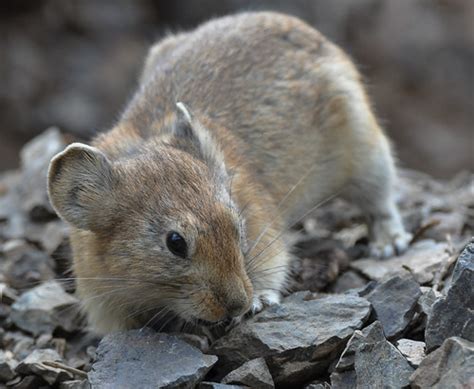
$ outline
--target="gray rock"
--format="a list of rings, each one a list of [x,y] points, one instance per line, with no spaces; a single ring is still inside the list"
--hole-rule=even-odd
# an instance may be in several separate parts
[[[359,346],[366,344],[373,344],[373,343],[385,340],[385,337],[383,332],[383,328],[380,322],[376,321],[369,326],[365,328],[361,331],[360,330],[356,330],[348,342],[337,363],[335,367],[335,371],[340,372],[350,370],[354,368],[354,361],[356,352]]]
[[[431,288],[429,288],[429,290],[423,292],[418,301],[418,305],[423,313],[427,316],[431,315],[433,305],[442,295],[440,292],[436,291]]]
[[[381,261],[377,259],[363,259],[352,262],[350,266],[355,269],[361,272],[366,276],[373,280],[381,281],[395,275],[406,276],[412,275],[419,284],[425,284],[431,282],[443,262],[447,257],[447,251],[448,245],[444,243],[437,243],[430,241],[420,241],[411,247],[404,255],[388,259]]]
[[[332,373],[330,377],[331,385],[331,389],[356,389],[357,385],[356,378],[357,380],[356,374],[354,370],[350,370],[348,371],[340,372],[336,372]]]
[[[315,299],[307,292],[299,292],[289,296],[279,305],[272,306],[250,319],[244,322],[216,342],[210,350],[220,357],[216,371],[223,375],[250,359],[261,357],[265,359],[276,385],[301,385],[315,378],[326,369],[334,355],[338,353],[355,330],[360,328],[370,315],[371,308],[367,300],[354,295],[333,295]]]
[[[414,315],[418,299],[421,294],[420,288],[417,282],[410,278],[404,279],[397,276],[379,285],[370,293],[366,297],[371,303],[378,319],[381,323],[386,337],[390,339],[402,334],[409,324]]]
[[[54,155],[63,150],[66,145],[59,129],[52,127],[47,130],[27,143],[22,149],[20,154],[23,177],[20,188],[20,192],[22,200],[22,208],[29,214],[31,219],[37,221],[43,221],[55,217],[55,213],[50,204],[47,195],[46,184],[47,170],[51,159]]]
[[[16,372],[24,375],[31,374],[36,375],[40,377],[51,385],[62,381],[74,379],[73,374],[66,370],[50,366],[46,363],[51,362],[60,362],[63,360],[56,351],[51,349],[36,349],[29,356],[19,363],[15,370]]]
[[[436,389],[455,388],[470,388],[474,387],[474,343],[458,337],[453,337],[445,340],[441,347],[431,353],[423,360],[418,368],[410,377],[412,388],[432,388]]]
[[[451,283],[456,283],[461,275],[464,269],[468,269],[472,272],[474,272],[474,238],[463,250],[459,256],[456,263],[452,276]]]
[[[303,389],[331,389],[331,385],[329,383],[322,381],[315,381],[305,386]]]
[[[245,363],[241,366],[228,374],[222,379],[222,383],[227,384],[237,384],[247,386],[254,388],[271,389],[275,387],[272,377],[263,358],[256,358]]]
[[[401,339],[397,341],[396,346],[401,353],[414,368],[418,367],[422,360],[426,357],[425,350],[425,343],[420,341],[416,341],[409,339]]]
[[[6,382],[14,378],[16,374],[15,373],[15,369],[18,363],[13,357],[13,352],[0,350],[0,382]]]
[[[10,256],[4,270],[6,279],[11,286],[17,289],[23,289],[30,288],[40,283],[40,282],[52,279],[55,275],[54,269],[55,265],[54,261],[49,255],[30,246]]]
[[[60,383],[59,388],[60,389],[90,389],[91,387],[87,379],[85,380],[76,380],[64,381]]]
[[[335,293],[343,293],[351,289],[356,289],[364,287],[368,282],[367,280],[352,270],[348,270],[338,277],[334,285],[332,286],[331,291]]]
[[[70,332],[77,330],[80,323],[78,319],[78,300],[73,296],[65,292],[56,281],[49,281],[22,294],[16,302],[12,306],[11,320],[18,327],[35,335],[43,333],[52,333],[56,328],[60,328],[65,331]]]
[[[94,388],[145,388],[149,387],[160,388],[191,388],[200,382],[217,360],[215,356],[202,354],[198,349],[175,337],[165,334],[148,331],[133,330],[132,331],[110,334],[103,338],[97,349],[97,356],[91,370],[88,374],[90,384]]]
[[[210,382],[202,381],[198,386],[199,389],[243,389],[248,388],[247,386],[235,385],[230,385],[212,382]]]
[[[0,301],[3,303],[7,304],[11,304],[14,302],[18,299],[18,295],[16,291],[4,283],[0,281]]]
[[[440,299],[433,304],[431,313],[428,317],[425,333],[425,340],[428,352],[442,344],[445,339],[454,336],[458,336],[474,342],[474,271],[469,268],[464,268],[457,277],[456,281],[452,284],[447,293],[446,297]]]
[[[39,377],[35,375],[27,375],[29,376],[22,377],[18,376],[13,380],[7,383],[9,389],[34,389],[45,388],[45,382]]]
[[[359,346],[356,352],[355,363],[355,371],[357,378],[357,388],[401,388],[409,385],[409,379],[414,370],[407,361],[401,354],[396,347],[386,340]]]

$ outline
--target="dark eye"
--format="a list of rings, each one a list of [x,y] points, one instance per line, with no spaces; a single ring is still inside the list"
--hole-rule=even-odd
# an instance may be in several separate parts
[[[184,238],[178,233],[174,231],[170,231],[167,236],[166,241],[167,246],[170,251],[171,252],[177,256],[184,258],[186,257],[187,253],[187,244]]]

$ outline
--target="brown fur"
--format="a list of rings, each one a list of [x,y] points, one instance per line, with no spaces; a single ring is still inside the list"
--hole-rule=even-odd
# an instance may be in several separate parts
[[[150,50],[138,90],[115,128],[95,139],[92,146],[72,145],[52,161],[49,179],[50,198],[58,213],[71,224],[75,272],[78,277],[78,288],[93,327],[102,332],[143,326],[163,307],[187,320],[219,321],[228,316],[241,315],[250,308],[261,309],[261,303],[275,303],[284,284],[290,258],[284,239],[284,230],[320,201],[338,192],[355,199],[374,220],[373,235],[380,249],[395,242],[402,248],[407,239],[392,199],[393,164],[388,143],[371,111],[357,71],[344,53],[315,30],[295,18],[274,13],[248,13],[214,20],[191,32],[168,37]],[[189,259],[178,258],[167,251],[164,238],[169,230],[179,231],[186,238],[192,254]],[[178,101],[184,102],[190,110],[175,107]]]

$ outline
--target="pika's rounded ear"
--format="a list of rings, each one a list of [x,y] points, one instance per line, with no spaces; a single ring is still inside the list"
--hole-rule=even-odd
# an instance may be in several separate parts
[[[195,145],[196,149],[199,150],[201,157],[207,162],[209,166],[214,168],[215,172],[219,174],[227,177],[226,168],[223,154],[214,138],[207,128],[205,128],[199,120],[185,104],[181,102],[177,102],[176,105],[178,116],[177,120],[173,128],[173,135],[182,139],[186,139]]]
[[[105,154],[98,149],[81,143],[73,143],[51,160],[48,172],[48,192],[51,203],[58,214],[65,220],[77,228],[94,231],[106,228],[112,219],[114,204],[113,188],[115,180],[111,165]]]

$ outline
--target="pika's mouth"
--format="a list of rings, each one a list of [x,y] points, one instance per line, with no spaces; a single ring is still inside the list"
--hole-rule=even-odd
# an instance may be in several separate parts
[[[203,319],[196,319],[196,323],[199,325],[210,328],[215,327],[225,326],[226,327],[231,324],[232,320],[231,318],[227,318],[217,321],[210,321]]]

